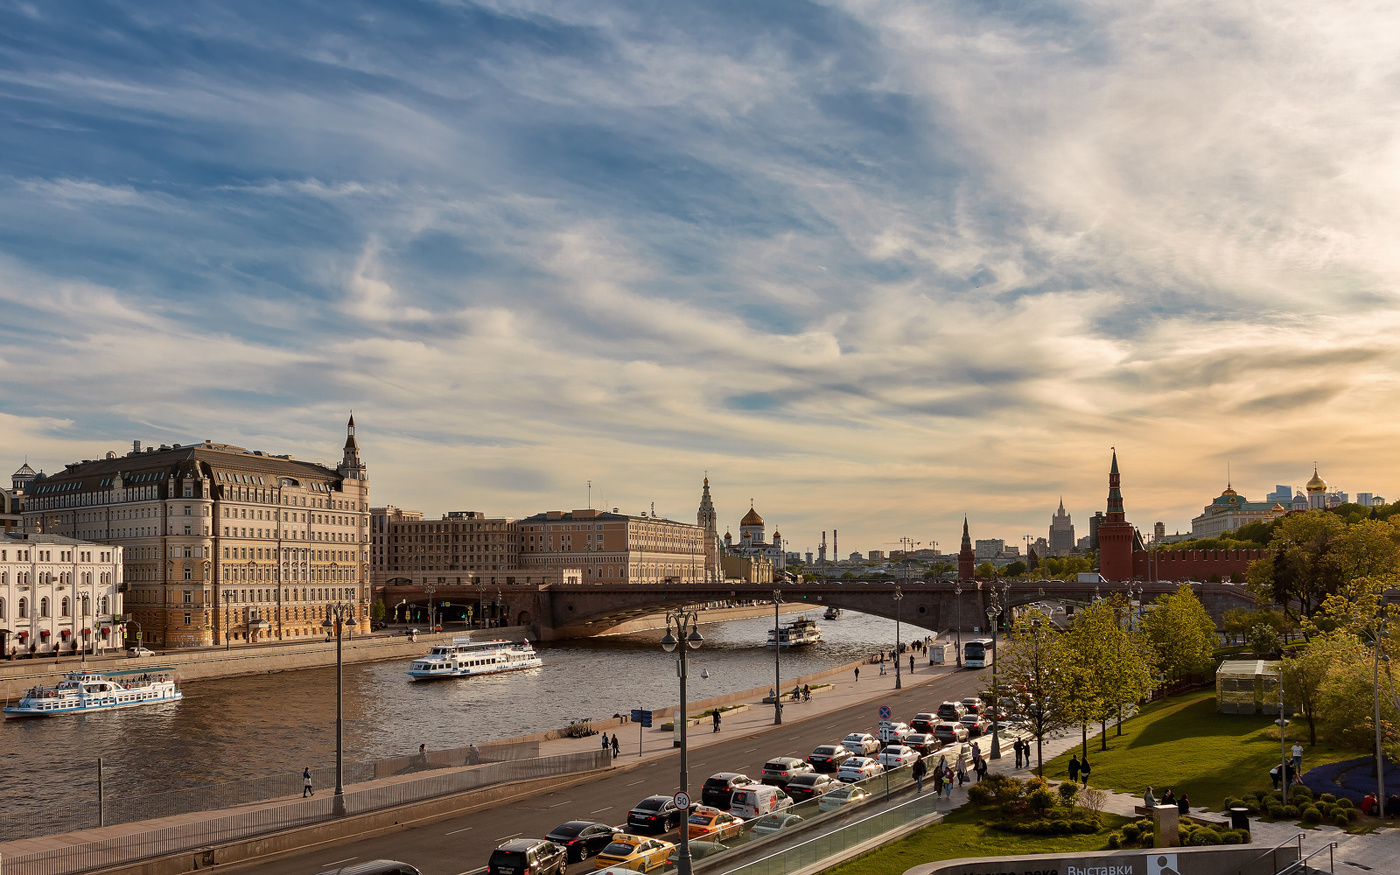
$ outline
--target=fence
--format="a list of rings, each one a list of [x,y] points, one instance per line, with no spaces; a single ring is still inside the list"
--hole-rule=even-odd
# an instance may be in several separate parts
[[[148,820],[192,812],[217,810],[274,799],[301,795],[303,780],[300,770],[289,770],[277,774],[256,776],[232,782],[204,785],[136,796],[116,794],[104,798],[99,825],[99,808],[96,798],[74,797],[58,811],[51,811],[27,824],[7,824],[5,839],[18,839],[109,825]],[[344,766],[343,781],[346,786],[369,781],[445,768],[529,759],[539,757],[539,741],[490,743],[449,749],[379,760],[347,762]],[[320,791],[335,787],[335,767],[311,769],[314,787]]]
[[[126,836],[80,844],[5,859],[5,875],[62,875],[103,869],[303,827],[326,823],[337,819],[334,795],[322,794],[313,797]],[[565,755],[499,762],[461,771],[449,771],[357,790],[347,789],[343,799],[346,817],[500,784],[576,773],[609,767],[612,755],[600,750]]]

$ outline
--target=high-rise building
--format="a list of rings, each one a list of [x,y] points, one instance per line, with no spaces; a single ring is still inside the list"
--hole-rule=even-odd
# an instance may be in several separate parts
[[[1287,505],[1291,502],[1294,492],[1290,485],[1278,484],[1273,492],[1269,493],[1264,497],[1266,501]]]
[[[130,453],[69,464],[63,472],[33,479],[24,511],[26,530],[123,547],[128,641],[138,628],[147,644],[170,648],[322,637],[331,604],[350,604],[354,623],[369,631],[369,515],[367,470],[360,458],[353,417],[349,420],[341,464],[335,468],[212,442],[144,449],[136,441]]]
[[[975,541],[975,556],[978,561],[988,561],[993,560],[1001,556],[1005,547],[1004,539],[979,539]]]
[[[1075,550],[1075,534],[1072,519],[1065,509],[1062,496],[1057,511],[1053,516],[1050,524],[1048,541],[1050,553],[1057,556],[1067,556]]]

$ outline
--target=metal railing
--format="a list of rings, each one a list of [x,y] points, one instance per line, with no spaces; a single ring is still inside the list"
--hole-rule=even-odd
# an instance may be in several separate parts
[[[62,875],[109,868],[178,853],[186,853],[222,844],[337,820],[336,799],[331,793],[320,795],[127,836],[84,843],[5,859],[5,875]],[[505,783],[565,775],[610,767],[611,753],[598,750],[556,756],[491,763],[475,768],[439,773],[356,790],[348,788],[343,798],[346,817]]]
[[[1330,842],[1280,871],[1275,875],[1295,875],[1295,873],[1310,873],[1315,871],[1319,872],[1322,870],[1309,867],[1308,861],[1325,851],[1329,853],[1329,873],[1335,873],[1335,860],[1334,851],[1338,846],[1338,842]]]
[[[1250,867],[1267,857],[1272,857],[1271,867],[1277,871],[1278,867],[1276,852],[1285,846],[1296,841],[1298,845],[1298,858],[1302,859],[1302,841],[1306,834],[1300,832],[1280,842],[1271,848],[1261,853],[1246,866],[1239,867],[1239,875],[1243,875],[1245,869]]]

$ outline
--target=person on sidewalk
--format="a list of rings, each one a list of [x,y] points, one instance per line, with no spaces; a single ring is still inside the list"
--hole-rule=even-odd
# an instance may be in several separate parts
[[[1274,790],[1280,790],[1280,766],[1276,765],[1270,770],[1269,774],[1272,781]]]
[[[944,794],[944,798],[950,800],[952,792],[952,774],[950,770],[945,770],[943,790]],[[960,784],[962,776],[960,772]]]
[[[713,732],[717,733],[720,731],[721,721],[721,716],[719,708],[715,708],[712,713]]]
[[[620,756],[620,745],[617,733],[614,731],[611,741],[612,754],[614,759]]]
[[[1069,781],[1072,783],[1078,783],[1079,779],[1080,766],[1080,762],[1077,755],[1073,755],[1068,764],[1068,769]]]
[[[923,780],[926,771],[926,767],[921,757],[914,762],[911,772],[916,782],[916,793],[921,795]]]
[[[303,773],[303,798],[314,795],[312,777],[308,767],[305,767]]]
[[[860,669],[857,665],[854,670],[854,678],[858,683],[860,673]]]
[[[1091,770],[1091,766],[1086,755],[1081,762],[1080,767],[1080,775],[1083,786],[1087,788]]]
[[[1015,769],[1021,769],[1023,765],[1023,757],[1020,737],[1017,737],[1013,743],[1013,748],[1015,756]]]
[[[611,746],[609,742],[609,737],[605,731],[602,735],[602,748],[605,752],[609,751]]]
[[[1183,791],[1177,802],[1179,815],[1184,817],[1189,814],[1190,807],[1188,794]]]
[[[909,659],[909,669],[911,676],[915,671],[915,657],[911,652]]]

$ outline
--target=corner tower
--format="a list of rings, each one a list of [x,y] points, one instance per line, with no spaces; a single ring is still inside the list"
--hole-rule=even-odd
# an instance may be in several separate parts
[[[1114,582],[1131,580],[1134,576],[1133,553],[1135,531],[1126,520],[1120,485],[1120,476],[1115,449],[1113,453],[1109,479],[1109,488],[1105,519],[1098,527],[1099,555],[1099,573],[1108,580]]]
[[[958,556],[958,577],[962,580],[975,580],[975,554],[970,537],[967,517],[965,516],[960,549]]]

